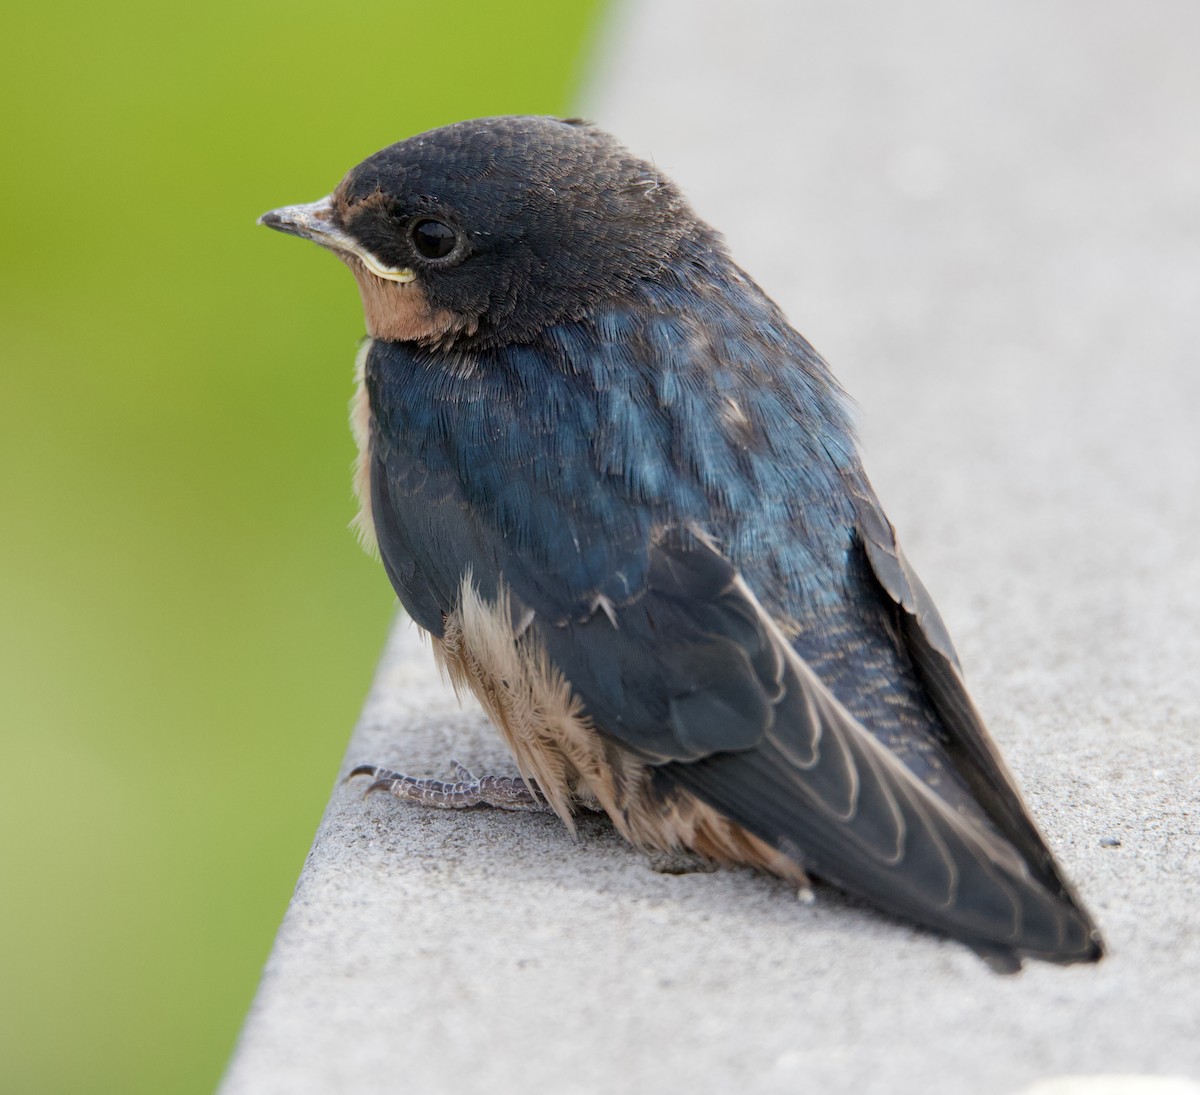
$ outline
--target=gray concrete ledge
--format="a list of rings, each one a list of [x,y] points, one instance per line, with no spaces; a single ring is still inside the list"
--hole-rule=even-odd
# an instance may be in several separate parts
[[[743,870],[675,877],[656,875],[598,819],[584,819],[576,842],[551,817],[482,811],[442,815],[336,785],[224,1085],[226,1095],[371,1090],[613,1092],[1006,1093],[1071,1073],[1200,1076],[1200,429],[1200,143],[1196,139],[1200,7],[1175,0],[1146,5],[1078,0],[738,5],[649,0],[623,8],[589,112],[672,173],[818,347],[859,402],[868,466],[912,559],[944,611],[978,700],[1043,826],[1106,931],[1113,955],[1096,969],[1032,966],[1016,978],[995,977],[965,949],[890,921],[825,889],[806,907],[783,884]],[[342,769],[367,760],[434,775],[454,756],[479,769],[513,770],[478,709],[460,709],[405,623],[391,641]],[[1095,1081],[1046,1091],[1104,1091]]]

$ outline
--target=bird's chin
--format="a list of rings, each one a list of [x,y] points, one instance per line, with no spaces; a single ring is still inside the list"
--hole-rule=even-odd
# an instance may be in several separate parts
[[[460,333],[467,333],[472,326],[452,312],[431,306],[420,283],[414,281],[404,282],[381,278],[356,255],[339,254],[354,274],[363,304],[366,329],[372,338],[395,342],[417,342],[428,345],[445,343]]]

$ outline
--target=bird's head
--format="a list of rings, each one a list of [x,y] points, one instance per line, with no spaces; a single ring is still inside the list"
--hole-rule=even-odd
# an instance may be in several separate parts
[[[262,215],[260,224],[312,240],[335,252],[354,272],[363,300],[369,334],[387,340],[448,344],[463,338],[505,342],[526,341],[551,324],[580,317],[598,305],[625,294],[638,280],[657,277],[680,254],[685,242],[707,234],[674,185],[652,165],[633,156],[606,133],[584,123],[540,117],[503,117],[457,123],[389,146],[353,168],[331,195],[313,204],[284,207]]]

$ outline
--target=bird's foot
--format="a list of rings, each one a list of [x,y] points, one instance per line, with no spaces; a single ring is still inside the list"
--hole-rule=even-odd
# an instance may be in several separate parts
[[[366,789],[365,794],[384,792],[401,799],[440,809],[461,809],[478,806],[489,806],[505,810],[550,811],[550,805],[520,778],[488,775],[477,778],[461,764],[452,760],[456,778],[455,782],[407,776],[388,769],[371,765],[359,765],[350,772],[347,779],[362,775],[372,776],[372,782]]]
[[[671,875],[682,875],[696,873],[712,873],[718,870],[718,864],[706,857],[699,854],[683,850],[646,852],[648,866],[656,873]]]

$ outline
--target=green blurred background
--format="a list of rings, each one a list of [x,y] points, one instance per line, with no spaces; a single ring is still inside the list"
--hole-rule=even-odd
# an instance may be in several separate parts
[[[329,255],[253,226],[260,211],[325,195],[355,161],[402,136],[468,116],[569,111],[583,70],[600,3],[527,0],[420,5],[368,0],[343,9],[297,0],[176,7],[141,1],[112,6],[75,3],[7,11],[0,50],[5,121],[0,279],[0,781],[0,1085],[6,1092],[211,1091],[225,1065],[318,820],[395,608],[384,574],[353,541],[346,408],[362,314],[352,279]]]

